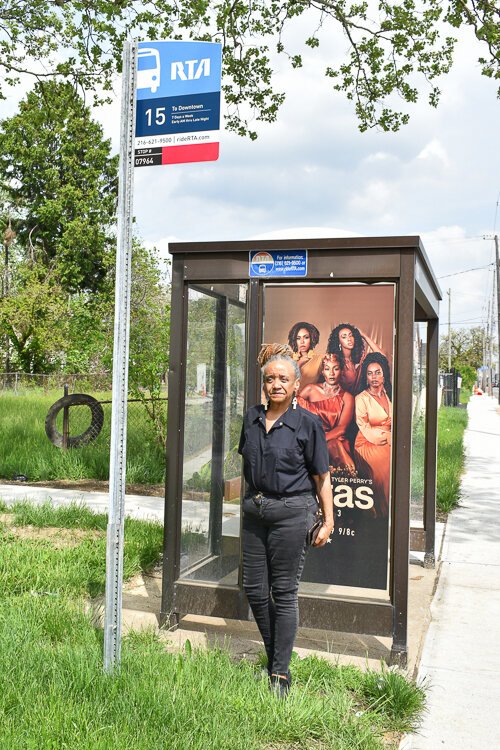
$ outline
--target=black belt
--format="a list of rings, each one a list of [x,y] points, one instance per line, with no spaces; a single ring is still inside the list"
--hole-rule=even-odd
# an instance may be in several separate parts
[[[282,494],[257,491],[252,491],[248,496],[252,498],[256,503],[256,504],[260,504],[262,500],[266,498],[271,499],[283,500],[287,499],[291,497],[310,497],[316,499],[316,494],[312,491],[289,493]]]

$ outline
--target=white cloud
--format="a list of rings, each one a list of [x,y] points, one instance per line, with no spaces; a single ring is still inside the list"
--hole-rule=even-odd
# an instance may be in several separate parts
[[[380,180],[375,180],[367,183],[362,190],[353,194],[348,203],[348,208],[352,215],[361,215],[364,219],[368,218],[387,225],[394,224],[397,219],[391,210],[395,203],[395,198],[394,185],[386,181]]]
[[[364,164],[377,164],[377,165],[381,162],[393,161],[395,158],[394,156],[388,153],[381,151],[376,152],[368,155],[363,161]]]
[[[250,240],[267,240],[295,238],[299,239],[320,238],[339,238],[360,236],[351,231],[337,228],[327,227],[290,227],[267,232],[249,237]]]
[[[427,144],[420,152],[417,157],[417,159],[424,160],[431,162],[440,161],[446,167],[450,165],[450,161],[446,150],[437,138],[435,138]]]

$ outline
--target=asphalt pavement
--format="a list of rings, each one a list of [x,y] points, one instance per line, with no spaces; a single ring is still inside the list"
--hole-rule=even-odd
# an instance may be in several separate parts
[[[419,732],[404,739],[399,750],[497,750],[500,746],[500,574],[500,410],[496,399],[483,395],[472,397],[468,405],[469,423],[465,434],[466,468],[462,481],[460,507],[450,514],[446,527],[437,588],[431,606],[431,620],[424,643],[417,679],[424,682],[428,690],[428,709]]]

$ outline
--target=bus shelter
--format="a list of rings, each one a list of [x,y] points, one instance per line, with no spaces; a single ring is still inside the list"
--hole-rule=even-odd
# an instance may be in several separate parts
[[[392,637],[391,662],[405,665],[407,656],[409,549],[425,552],[425,565],[434,566],[436,476],[439,288],[419,236],[394,237],[193,243],[174,243],[168,247],[173,257],[165,521],[161,619],[174,627],[187,613],[244,620],[252,618],[242,587],[240,539],[240,501],[244,488],[237,449],[244,410],[261,400],[261,375],[256,362],[261,343],[277,341],[297,346],[298,337],[309,331],[308,348],[296,352],[302,374],[301,387],[324,382],[325,363],[340,353],[345,357],[337,395],[320,404],[303,397],[301,404],[321,417],[328,440],[336,526],[330,545],[309,551],[299,591],[301,627]],[[339,395],[347,393],[342,409],[350,409],[348,429],[334,439]],[[382,412],[370,397],[368,378],[384,378],[385,395]],[[347,354],[342,338],[348,329],[355,342]]]

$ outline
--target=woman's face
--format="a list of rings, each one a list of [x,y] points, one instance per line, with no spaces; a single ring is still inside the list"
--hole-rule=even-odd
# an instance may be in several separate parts
[[[309,331],[305,328],[301,328],[298,332],[296,337],[297,353],[306,353],[309,351],[311,344],[310,335]]]
[[[284,405],[288,406],[301,382],[295,376],[295,371],[293,365],[286,361],[277,360],[268,364],[264,369],[263,386],[264,392],[267,398],[275,405]]]
[[[325,382],[329,385],[336,385],[339,381],[341,370],[340,365],[335,361],[328,361],[323,363],[323,367],[322,372]]]
[[[372,363],[367,366],[366,375],[368,388],[378,389],[383,386],[385,381],[382,368],[379,363]]]
[[[339,332],[339,340],[340,344],[343,349],[352,350],[355,344],[354,336],[352,330],[348,328],[342,328]]]

